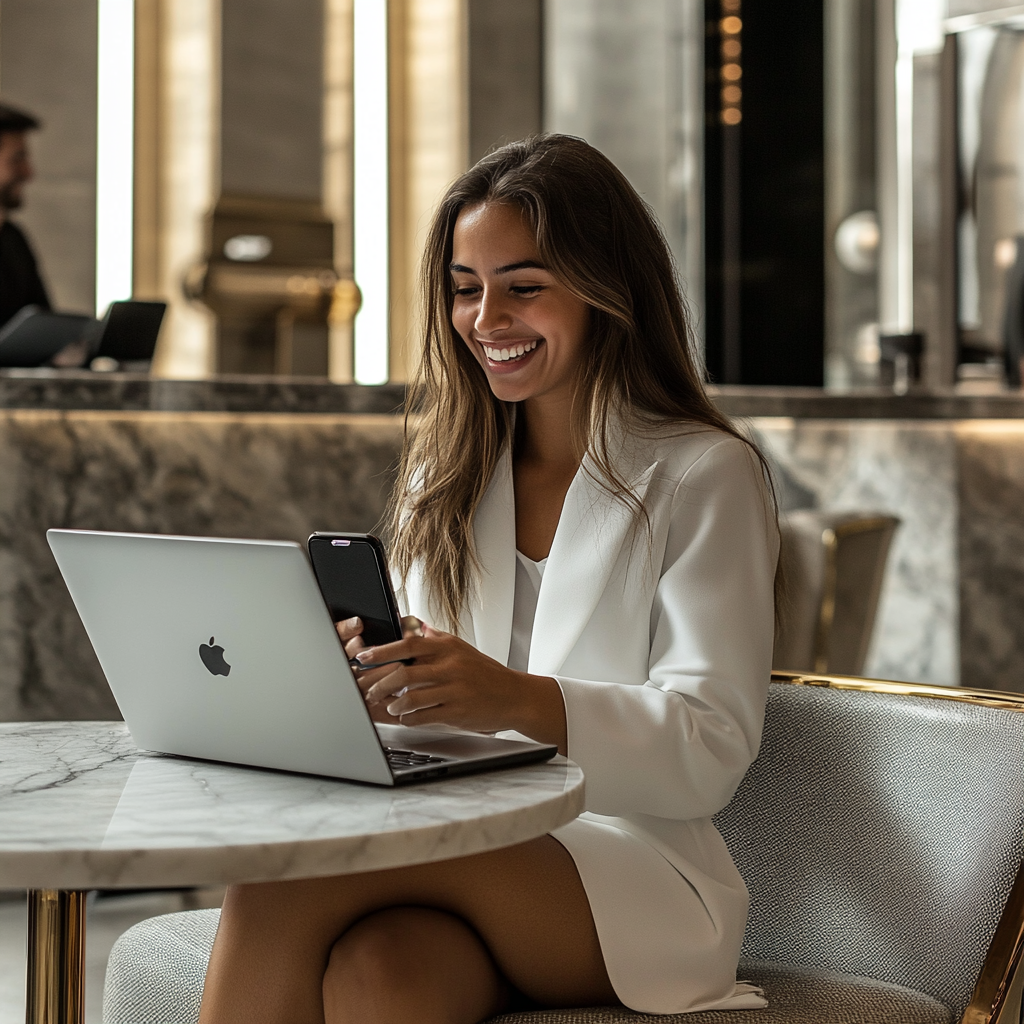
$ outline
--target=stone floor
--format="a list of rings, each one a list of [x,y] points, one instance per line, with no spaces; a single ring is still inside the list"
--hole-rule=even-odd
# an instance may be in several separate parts
[[[211,889],[186,893],[174,892],[159,892],[125,895],[90,895],[87,908],[86,977],[86,1024],[102,1024],[102,986],[109,952],[119,935],[139,921],[152,916],[189,909],[219,905],[221,890]],[[26,917],[24,900],[12,892],[0,893],[0,1024],[23,1024],[25,1019]]]

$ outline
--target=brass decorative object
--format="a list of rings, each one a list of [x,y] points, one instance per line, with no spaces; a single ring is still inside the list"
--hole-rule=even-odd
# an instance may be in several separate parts
[[[206,306],[217,318],[216,371],[227,373],[269,373],[326,376],[329,369],[328,328],[350,326],[362,300],[355,282],[340,276],[334,265],[334,225],[318,204],[270,197],[221,195],[207,219],[207,255],[187,271],[182,285],[185,296]]]

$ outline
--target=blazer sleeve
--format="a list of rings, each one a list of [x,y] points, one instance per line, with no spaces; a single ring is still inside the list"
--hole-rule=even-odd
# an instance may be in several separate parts
[[[709,817],[727,804],[758,751],[771,668],[774,633],[774,580],[778,554],[778,532],[759,465],[747,446],[732,438],[713,444],[683,475],[673,493],[665,552],[651,612],[649,678],[640,685],[556,677],[565,699],[569,756],[585,770],[588,811],[627,818],[637,813],[675,819]]]

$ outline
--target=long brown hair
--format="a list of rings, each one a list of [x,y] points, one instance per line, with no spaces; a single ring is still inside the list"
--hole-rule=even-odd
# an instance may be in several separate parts
[[[454,291],[450,270],[455,223],[462,209],[482,203],[504,203],[518,208],[535,234],[543,265],[592,309],[586,372],[577,378],[570,429],[577,451],[591,459],[599,482],[631,508],[638,523],[646,520],[646,511],[617,472],[609,450],[609,428],[614,417],[624,415],[637,427],[666,421],[718,430],[749,443],[713,405],[704,390],[704,375],[672,258],[652,211],[608,158],[579,138],[548,133],[510,144],[491,152],[450,186],[431,223],[420,268],[424,326],[421,361],[408,395],[405,446],[389,512],[393,563],[404,580],[418,560],[448,628],[455,628],[478,569],[473,541],[473,518],[505,447],[514,443],[514,404],[500,401],[491,392],[484,371],[451,325]],[[765,458],[750,445],[770,481]]]

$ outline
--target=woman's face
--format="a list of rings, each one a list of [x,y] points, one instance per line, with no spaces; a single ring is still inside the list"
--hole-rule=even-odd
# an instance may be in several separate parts
[[[545,397],[571,399],[575,371],[583,356],[589,320],[589,306],[566,289],[542,263],[533,234],[517,207],[494,203],[471,206],[461,212],[454,227],[451,271],[454,283],[453,325],[485,372],[494,395],[503,401],[518,402]]]

